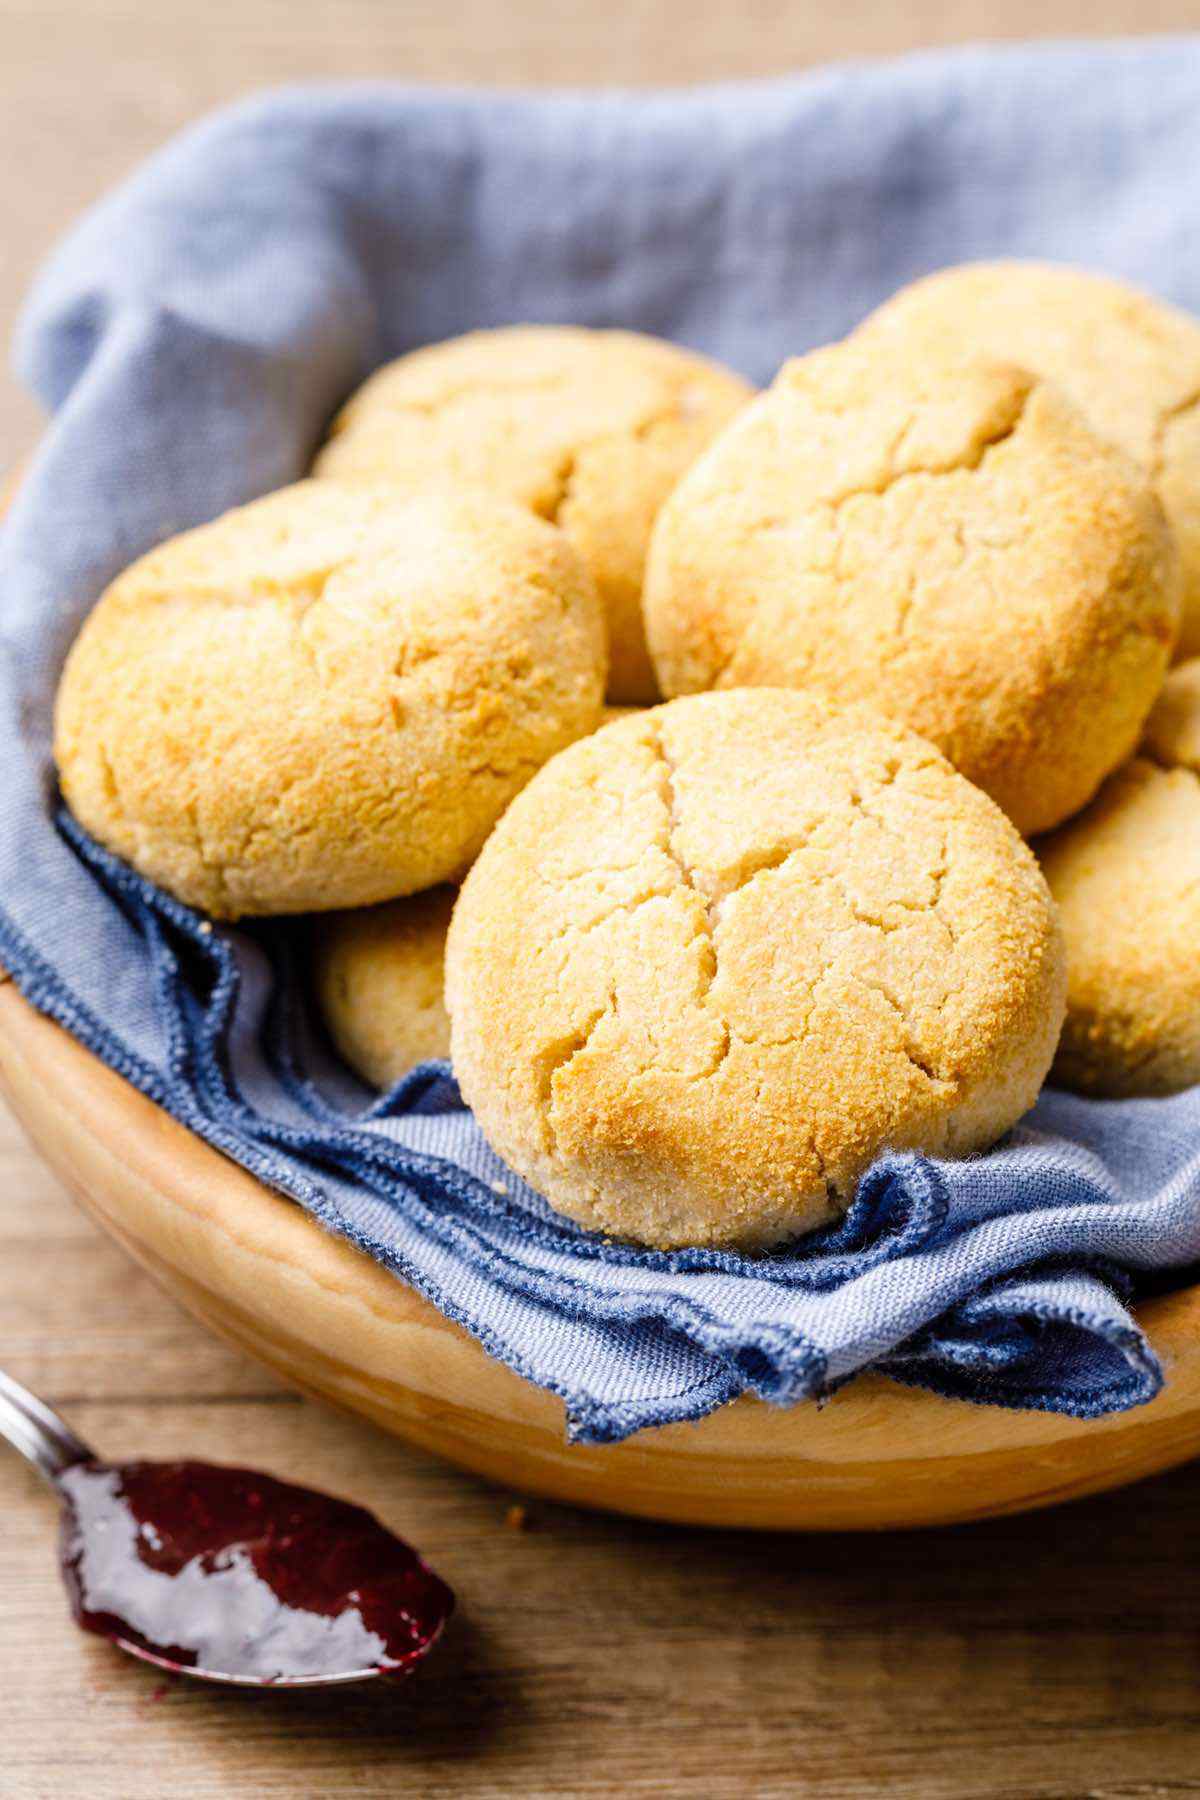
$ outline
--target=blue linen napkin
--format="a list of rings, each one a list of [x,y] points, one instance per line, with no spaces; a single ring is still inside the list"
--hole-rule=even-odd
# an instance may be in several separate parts
[[[705,1250],[662,1255],[606,1243],[558,1218],[489,1152],[444,1067],[430,1064],[374,1103],[325,1050],[303,1007],[303,941],[294,922],[215,930],[105,854],[56,810],[49,747],[53,689],[66,646],[105,582],[156,541],[300,475],[337,401],[381,358],[473,326],[525,319],[623,325],[671,335],[766,381],[784,356],[841,334],[901,282],[945,262],[995,253],[1055,257],[1126,274],[1200,311],[1200,40],[967,52],[679,95],[482,97],[368,85],[281,92],[244,104],[185,134],[82,222],[43,272],[19,332],[18,366],[56,414],[0,538],[0,956],[27,997],[188,1126],[418,1288],[512,1368],[564,1398],[570,1431],[596,1443],[705,1413],[746,1389],[783,1404],[824,1393],[868,1365],[956,1396],[1090,1416],[1148,1400],[1162,1382],[1157,1360],[1123,1304],[1131,1281],[1200,1258],[1200,1089],[1162,1102],[1094,1103],[1052,1092],[991,1154],[960,1163],[889,1154],[868,1174],[844,1223],[792,1252],[755,1260]]]

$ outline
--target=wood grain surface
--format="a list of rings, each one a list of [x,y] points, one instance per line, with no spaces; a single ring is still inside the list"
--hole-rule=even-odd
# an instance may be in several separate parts
[[[1138,1800],[1200,1793],[1200,1466],[1060,1512],[942,1532],[869,1538],[764,1537],[672,1529],[531,1504],[523,1531],[505,1523],[512,1496],[283,1391],[192,1323],[83,1218],[0,1113],[0,1362],[65,1409],[78,1429],[112,1454],[192,1454],[256,1465],[353,1495],[412,1537],[459,1590],[463,1608],[442,1653],[407,1687],[310,1698],[224,1694],[165,1680],[73,1632],[54,1571],[52,1506],[31,1472],[0,1455],[0,1795],[17,1800],[358,1796],[811,1796],[826,1800]],[[346,74],[484,82],[672,82],[763,73],[821,60],[987,37],[1180,29],[1200,25],[1196,0],[867,0],[849,8],[771,0],[508,0],[338,0],[307,8],[286,0],[123,0],[0,0],[0,337],[8,338],[20,293],[45,249],[74,213],[182,122],[261,83]],[[0,382],[0,466],[29,448],[39,424],[33,403]]]

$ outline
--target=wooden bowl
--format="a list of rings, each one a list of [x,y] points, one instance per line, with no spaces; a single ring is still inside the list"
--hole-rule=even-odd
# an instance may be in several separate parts
[[[559,1500],[680,1523],[769,1529],[866,1530],[947,1524],[1030,1510],[1132,1482],[1200,1455],[1200,1287],[1147,1301],[1138,1312],[1167,1373],[1165,1390],[1145,1408],[1091,1422],[952,1402],[872,1375],[862,1375],[827,1403],[780,1410],[745,1396],[695,1424],[660,1427],[614,1447],[568,1445],[561,1402],[514,1374],[410,1288],[182,1127],[21,998],[0,968],[0,1088],[42,1155],[85,1209],[193,1314],[297,1388],[372,1419],[388,1430],[494,1481]],[[0,515],[15,495],[20,471],[0,486]]]
[[[406,1439],[498,1482],[561,1500],[684,1523],[772,1528],[865,1529],[941,1524],[1019,1511],[1102,1490],[1172,1466],[1200,1451],[1200,1289],[1147,1301],[1139,1315],[1167,1369],[1167,1388],[1154,1402],[1133,1412],[1089,1423],[952,1402],[869,1375],[858,1378],[820,1410],[810,1403],[782,1411],[745,1397],[695,1424],[658,1428],[612,1448],[567,1445],[561,1402],[512,1373],[413,1291],[187,1131],[30,1006],[8,981],[0,985],[0,1084],[36,1146],[75,1196],[190,1311],[297,1387],[360,1413]]]

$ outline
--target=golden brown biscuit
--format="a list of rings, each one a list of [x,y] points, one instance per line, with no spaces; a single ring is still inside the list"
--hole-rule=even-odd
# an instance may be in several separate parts
[[[281,491],[161,546],[118,578],[94,609],[67,659],[58,694],[55,747],[64,797],[82,824],[110,848],[184,900],[221,917],[315,910],[375,902],[460,876],[507,803],[542,761],[597,723],[604,685],[604,627],[593,581],[563,535],[524,510],[486,495],[398,497],[393,490],[308,482]]]
[[[1147,721],[1143,742],[1143,754],[1166,768],[1182,767],[1200,773],[1200,655],[1176,666],[1169,675]]]
[[[1061,1029],[1065,977],[1057,917],[1034,858],[1003,814],[915,735],[795,692],[746,690],[690,698],[609,725],[547,764],[507,811],[463,885],[451,924],[445,961],[454,1071],[492,1147],[563,1212],[589,1226],[663,1248],[692,1244],[766,1247],[832,1219],[845,1209],[866,1166],[887,1146],[958,1155],[992,1142],[1033,1102]]]
[[[692,352],[641,334],[545,326],[522,326],[474,333],[411,353],[379,371],[345,405],[314,468],[319,476],[397,480],[409,488],[437,477],[481,484],[529,507],[564,528],[595,576],[610,624],[610,698],[645,703],[658,694],[643,639],[641,592],[645,555],[655,515],[681,474],[753,392],[739,377]]]
[[[1080,1092],[1114,1096],[1166,1094],[1200,1082],[1200,658],[1176,668],[1148,724],[1142,754],[1111,778],[1088,810],[1040,846],[1044,871],[1061,909],[1068,954],[1069,983],[1067,1018],[1053,1079]]]
[[[449,1022],[444,1003],[443,961],[446,935],[457,890],[444,885],[377,907],[324,915],[313,922],[313,981],[319,1009],[340,1055],[371,1085],[387,1089],[421,1061],[449,1056]]]
[[[1145,469],[1153,481],[1179,544],[1183,577],[1183,613],[1179,656],[1200,653],[1200,321],[1125,283],[1085,270],[1018,261],[961,265],[938,272],[903,289],[865,322],[861,332],[882,330],[940,346],[1007,358],[1057,382],[1101,436],[1120,446]]]
[[[1126,457],[1097,438],[1057,390],[1007,366],[923,356],[900,358],[876,335],[794,360],[689,472],[659,515],[648,567],[645,602],[648,637],[664,691],[671,694],[742,685],[808,686],[886,711],[930,739],[1027,833],[1048,829],[1085,804],[1106,774],[1132,751],[1164,675],[1178,622],[1178,578],[1174,547],[1153,492]]]

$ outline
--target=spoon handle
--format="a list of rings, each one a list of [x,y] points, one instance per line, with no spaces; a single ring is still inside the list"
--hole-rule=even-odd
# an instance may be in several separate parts
[[[76,1436],[59,1416],[11,1377],[0,1371],[0,1436],[29,1461],[53,1487],[65,1469],[78,1462],[93,1459],[93,1451]]]

